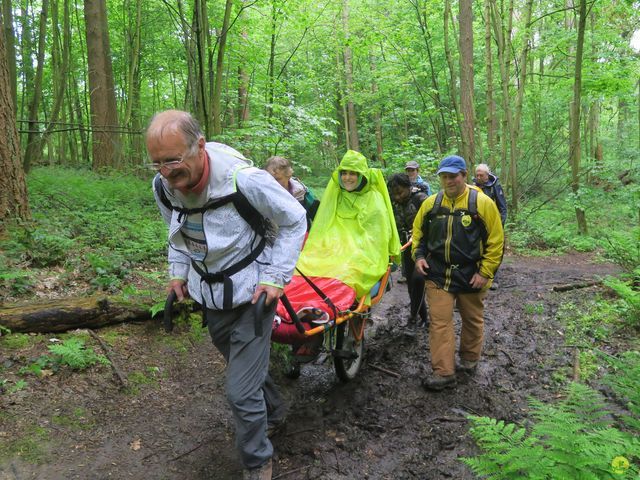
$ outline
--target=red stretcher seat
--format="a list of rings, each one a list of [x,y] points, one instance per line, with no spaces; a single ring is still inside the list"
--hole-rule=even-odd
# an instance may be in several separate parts
[[[284,289],[286,295],[296,313],[303,309],[310,308],[319,309],[327,313],[330,319],[334,319],[334,313],[324,300],[316,293],[303,277],[294,276],[291,282]],[[332,278],[318,277],[308,277],[322,292],[330,298],[338,311],[346,311],[354,304],[356,297],[355,290],[338,280]],[[308,339],[304,335],[298,332],[282,302],[278,302],[273,326],[271,339],[277,343],[292,344],[301,344]],[[308,330],[317,326],[307,322],[303,322],[303,326]]]

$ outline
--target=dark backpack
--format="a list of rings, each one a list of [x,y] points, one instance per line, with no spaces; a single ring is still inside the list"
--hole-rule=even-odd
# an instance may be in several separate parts
[[[200,213],[219,208],[231,202],[240,215],[250,227],[254,230],[255,234],[261,237],[258,245],[253,248],[249,254],[234,264],[219,272],[211,273],[207,271],[203,261],[204,270],[192,258],[191,265],[201,277],[201,282],[207,283],[210,288],[212,283],[223,283],[223,310],[232,310],[233,300],[233,283],[230,277],[242,270],[255,261],[262,252],[266,244],[266,235],[268,228],[268,222],[238,189],[234,192],[218,199],[211,200],[201,207],[191,209],[174,206],[167,197],[161,177],[158,173],[153,182],[154,190],[161,202],[167,209],[179,212],[178,222],[185,215]],[[203,309],[205,308],[203,301]],[[213,295],[211,291],[212,300]]]
[[[488,235],[484,224],[480,218],[477,208],[477,203],[478,191],[473,188],[469,188],[469,194],[468,207],[466,211],[471,217],[474,222],[479,226],[483,241],[486,241]],[[428,227],[432,219],[439,215],[463,215],[466,210],[461,210],[454,212],[446,210],[441,211],[442,206],[442,202],[444,195],[444,191],[439,191],[434,202],[434,204],[427,216],[427,221],[423,230],[426,238]]]

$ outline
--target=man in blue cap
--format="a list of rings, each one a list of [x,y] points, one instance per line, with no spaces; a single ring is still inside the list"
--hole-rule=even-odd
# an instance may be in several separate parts
[[[478,188],[467,184],[467,167],[464,158],[454,155],[445,158],[440,162],[437,172],[443,190],[424,201],[415,218],[413,226],[412,249],[417,271],[426,278],[426,295],[430,313],[429,336],[431,359],[433,373],[422,382],[427,390],[440,390],[456,385],[456,370],[470,374],[475,372],[482,351],[484,299],[502,259],[504,234],[499,212],[494,202]],[[462,321],[459,352],[459,364],[455,364],[455,350],[456,346],[453,316],[454,305],[458,308]]]

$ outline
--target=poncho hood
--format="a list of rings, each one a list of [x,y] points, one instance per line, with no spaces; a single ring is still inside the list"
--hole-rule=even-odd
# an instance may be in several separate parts
[[[349,150],[333,173],[323,196],[308,239],[298,262],[298,267],[305,275],[335,278],[340,280],[355,289],[358,296],[367,295],[373,286],[386,271],[390,259],[399,256],[400,244],[391,203],[382,172],[378,169],[368,167],[367,160],[361,153]],[[366,180],[366,184],[358,191],[349,192],[340,187],[339,176],[342,169],[356,172]]]

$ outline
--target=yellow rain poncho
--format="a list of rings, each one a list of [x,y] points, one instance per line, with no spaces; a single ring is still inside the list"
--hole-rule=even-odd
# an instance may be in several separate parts
[[[369,168],[365,156],[350,149],[344,156],[338,168],[334,171],[323,196],[306,243],[297,263],[297,268],[307,276],[327,277],[337,279],[355,289],[357,296],[368,295],[372,287],[379,281],[386,271],[391,257],[397,257],[400,252],[400,243],[390,200],[382,173],[379,169]],[[354,171],[359,174],[360,183],[356,191],[349,192],[340,186],[340,170]]]

